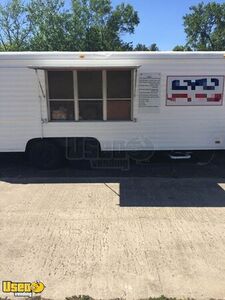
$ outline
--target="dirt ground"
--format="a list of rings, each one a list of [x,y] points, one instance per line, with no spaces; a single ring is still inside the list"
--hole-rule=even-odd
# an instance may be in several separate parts
[[[200,161],[178,162],[159,157],[147,164],[130,164],[126,171],[115,168],[90,168],[86,162],[76,162],[54,171],[38,171],[30,167],[19,154],[0,155],[0,280],[23,281],[31,281],[40,280],[47,286],[41,296],[52,299],[63,299],[70,296],[84,294],[99,299],[111,299],[116,298],[137,299],[164,295],[172,297],[204,299],[215,298],[225,300],[225,153],[211,154]],[[7,296],[0,292],[1,297]]]

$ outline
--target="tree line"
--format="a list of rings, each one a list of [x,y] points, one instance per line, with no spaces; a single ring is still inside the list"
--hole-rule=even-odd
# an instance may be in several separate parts
[[[113,8],[111,0],[71,0],[71,6],[66,6],[64,0],[30,0],[25,2],[22,0],[8,0],[4,4],[0,4],[0,51],[133,51],[158,51],[159,49],[156,42],[149,46],[140,43],[135,46],[130,42],[125,42],[123,39],[124,34],[133,34],[140,21],[137,11],[129,4],[122,3]],[[213,2],[206,4],[202,2],[197,5],[190,7],[189,11],[183,18],[183,23],[187,41],[185,45],[178,45],[174,47],[173,51],[208,51],[225,50],[225,3],[219,3]]]

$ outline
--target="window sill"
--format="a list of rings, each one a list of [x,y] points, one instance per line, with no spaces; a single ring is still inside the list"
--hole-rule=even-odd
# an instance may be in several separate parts
[[[117,122],[121,123],[128,122],[130,123],[133,122],[135,123],[137,121],[133,120],[81,120],[77,121],[65,120],[59,121],[61,120],[50,120],[45,123],[67,123],[65,124],[72,123],[108,123],[112,122],[113,123]]]

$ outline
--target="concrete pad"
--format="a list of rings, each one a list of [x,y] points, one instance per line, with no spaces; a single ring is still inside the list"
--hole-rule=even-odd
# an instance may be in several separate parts
[[[163,295],[177,297],[193,297],[198,299],[225,298],[225,179],[189,179],[149,178],[102,178],[94,179],[75,178],[66,183],[52,183],[42,178],[38,183],[33,183],[27,178],[22,182],[13,183],[6,180],[0,181],[0,280],[26,281],[42,280],[46,286],[43,297],[54,299],[63,299],[67,296],[85,294],[100,299],[124,298],[135,299]]]

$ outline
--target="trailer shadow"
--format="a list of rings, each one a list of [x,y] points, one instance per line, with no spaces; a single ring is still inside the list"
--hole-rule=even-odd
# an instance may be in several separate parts
[[[141,180],[135,179],[133,181],[128,181],[120,186],[120,206],[125,207],[225,207],[225,179],[223,182],[213,179],[195,179],[197,180],[189,179],[151,179]]]
[[[12,184],[78,184],[83,183],[96,184],[94,183],[103,184],[119,197],[119,203],[120,207],[225,207],[225,170],[224,166],[221,162],[202,165],[197,165],[193,163],[189,163],[159,162],[152,165],[132,165],[130,170],[125,171],[111,169],[105,170],[95,170],[88,168],[85,162],[81,163],[76,169],[66,166],[58,170],[50,171],[38,171],[28,166],[23,158],[15,156],[9,159],[8,163],[6,158],[2,160],[0,155],[0,182],[6,182]],[[113,190],[109,183],[115,183],[119,184],[119,192]]]

